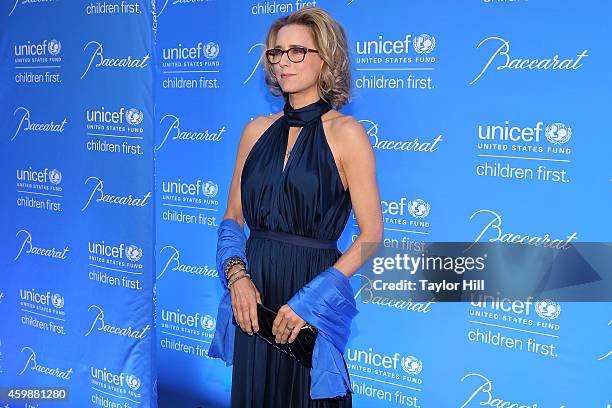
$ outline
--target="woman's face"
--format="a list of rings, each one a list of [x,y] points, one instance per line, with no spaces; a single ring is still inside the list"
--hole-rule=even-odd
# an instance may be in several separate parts
[[[289,60],[287,53],[283,54],[279,63],[272,65],[275,77],[284,93],[293,93],[302,91],[317,86],[318,75],[323,66],[323,62],[318,53],[308,52],[302,62],[295,63]],[[285,26],[278,31],[274,47],[286,50],[293,46],[299,46],[313,49],[317,49],[311,34],[309,30],[306,26],[293,24]]]

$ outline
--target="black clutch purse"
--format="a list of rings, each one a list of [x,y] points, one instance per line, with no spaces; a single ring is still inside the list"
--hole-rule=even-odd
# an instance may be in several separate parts
[[[278,350],[293,358],[306,367],[312,368],[312,356],[315,343],[318,333],[318,329],[308,324],[305,325],[292,343],[288,342],[284,344],[278,343],[274,340],[276,336],[272,333],[272,326],[277,314],[276,312],[260,303],[257,303],[257,314],[259,326],[259,331],[254,333],[260,338]]]

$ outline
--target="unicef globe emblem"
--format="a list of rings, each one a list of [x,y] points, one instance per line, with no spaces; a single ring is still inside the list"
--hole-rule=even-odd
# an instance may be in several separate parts
[[[408,206],[408,210],[411,215],[416,218],[425,218],[429,214],[430,210],[430,205],[422,199],[410,200]]]
[[[129,260],[133,262],[139,261],[141,259],[143,252],[140,248],[134,245],[128,245],[126,249],[126,255]]]
[[[55,307],[59,309],[63,308],[64,304],[64,297],[59,294],[54,294],[51,298],[51,302],[53,305]]]
[[[545,130],[546,139],[553,144],[557,145],[566,143],[571,138],[572,132],[572,128],[562,123],[554,123],[547,126]]]
[[[143,113],[140,109],[132,108],[128,110],[125,112],[127,122],[132,125],[138,125],[142,122],[143,118]]]
[[[57,40],[53,39],[49,41],[48,46],[48,50],[51,55],[58,55],[61,49],[61,43]]]
[[[535,307],[536,313],[542,318],[548,320],[552,320],[557,318],[560,314],[561,309],[560,304],[549,299],[547,299],[540,301],[536,302]]]
[[[218,185],[212,181],[208,181],[203,185],[202,190],[204,195],[208,197],[213,197],[217,195],[218,191]]]
[[[52,169],[49,174],[49,176],[51,183],[56,185],[60,183],[62,179],[62,175],[60,171],[56,169]]]
[[[420,54],[427,54],[433,51],[435,47],[436,42],[434,37],[427,34],[422,34],[414,38],[413,42],[413,46],[415,50]]]
[[[215,319],[210,315],[205,315],[200,318],[200,324],[203,329],[210,330],[214,329],[215,325]]]
[[[405,356],[407,357],[402,358],[401,363],[402,369],[408,373],[414,375],[419,374],[422,370],[422,363],[420,360],[413,356]]]
[[[133,390],[138,390],[141,386],[141,380],[136,376],[132,374],[128,374],[130,375],[126,375],[126,382],[129,387]]]
[[[207,58],[212,59],[217,57],[219,53],[219,47],[218,43],[210,42],[205,45],[204,50],[204,54]]]

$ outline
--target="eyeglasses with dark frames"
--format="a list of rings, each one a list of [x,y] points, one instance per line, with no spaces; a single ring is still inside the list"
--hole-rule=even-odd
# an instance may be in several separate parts
[[[304,60],[305,56],[308,52],[313,52],[317,53],[320,51],[304,47],[291,47],[285,51],[279,48],[275,48],[269,49],[265,52],[267,59],[270,64],[275,64],[279,63],[284,53],[287,53],[289,60],[295,63],[299,63]]]

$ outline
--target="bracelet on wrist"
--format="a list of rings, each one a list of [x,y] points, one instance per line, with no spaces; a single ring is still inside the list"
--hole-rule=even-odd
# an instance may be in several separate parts
[[[236,255],[229,258],[228,259],[225,264],[224,268],[224,272],[226,277],[228,276],[231,268],[235,265],[239,264],[245,267],[246,267],[246,263],[243,259]]]
[[[246,277],[250,279],[250,274],[246,273],[239,276],[231,281],[228,285],[228,289],[231,289],[231,286],[237,281],[241,279]]]
[[[247,272],[247,271],[243,266],[242,268],[235,270],[237,271],[231,272],[227,277],[228,282],[232,277],[241,271],[243,271]]]
[[[246,270],[244,270],[244,273],[241,273],[241,271],[237,272],[233,274],[232,273],[231,279],[228,280],[228,284],[234,281],[237,277],[238,276],[246,274],[248,274]]]

